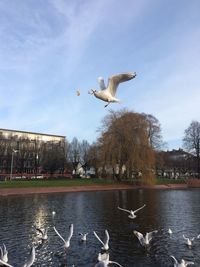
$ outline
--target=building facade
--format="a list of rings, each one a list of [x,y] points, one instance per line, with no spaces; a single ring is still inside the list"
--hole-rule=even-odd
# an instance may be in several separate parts
[[[64,172],[65,166],[66,155],[65,146],[65,136],[56,135],[39,133],[22,131],[5,129],[0,129],[0,176],[8,176],[12,178],[16,176],[25,176],[27,177],[33,174],[37,175],[43,173]]]

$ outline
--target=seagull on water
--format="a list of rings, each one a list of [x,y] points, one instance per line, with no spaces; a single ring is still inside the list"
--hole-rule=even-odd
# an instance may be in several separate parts
[[[146,248],[150,243],[151,239],[152,241],[153,235],[153,234],[158,232],[159,231],[155,230],[151,232],[147,232],[144,238],[143,234],[135,230],[136,231],[133,231],[136,236],[138,239],[141,245]]]
[[[87,237],[88,233],[79,233],[79,234],[81,237],[81,241],[86,241],[87,239]]]
[[[43,241],[47,240],[48,236],[47,234],[48,230],[47,228],[42,229],[42,228],[35,227],[35,228],[41,235],[42,242]]]
[[[116,264],[118,266],[122,267],[120,264],[114,261],[110,261],[109,258],[109,254],[105,253],[103,254],[99,253],[98,256],[98,260],[99,262],[94,266],[97,267],[108,267],[109,264]]]
[[[129,72],[127,73],[123,73],[114,75],[110,77],[109,76],[107,88],[105,85],[104,81],[105,80],[101,77],[98,78],[98,82],[101,90],[99,91],[98,91],[95,89],[90,89],[92,90],[87,93],[92,94],[94,94],[95,97],[103,101],[108,102],[105,106],[106,107],[111,103],[115,103],[115,102],[119,103],[121,101],[115,97],[116,92],[118,87],[120,83],[128,81],[136,77],[136,73],[134,72]]]
[[[103,250],[107,251],[109,248],[109,234],[107,230],[105,230],[105,242],[102,241],[96,233],[95,231],[93,232],[95,236],[103,246],[102,249]]]
[[[30,254],[26,261],[23,265],[22,267],[31,267],[33,264],[35,260],[35,249],[34,245],[31,249]],[[11,265],[4,261],[0,260],[1,265],[3,265],[9,267],[15,267]]]
[[[193,242],[195,238],[194,237],[192,238],[188,238],[184,236],[186,235],[183,235],[183,237],[186,241],[186,243],[190,248],[192,246],[192,242]]]
[[[168,232],[170,235],[173,233],[171,229],[169,227]]]
[[[34,245],[31,249],[30,253],[28,258],[23,266],[24,267],[28,267],[32,266],[35,260],[35,249]]]
[[[53,228],[57,235],[61,238],[64,243],[64,247],[65,249],[69,248],[70,244],[70,241],[72,237],[73,233],[73,225],[72,223],[69,227],[69,234],[67,239],[65,240],[60,234],[55,227],[55,225]]]
[[[7,263],[8,261],[8,252],[6,247],[4,243],[2,247],[0,247],[0,258],[2,261]],[[0,265],[2,265],[1,262]]]
[[[144,205],[136,210],[129,210],[118,207],[118,209],[122,210],[129,213],[129,216],[128,217],[132,219],[136,218],[137,216],[135,214],[136,212],[142,209],[147,205],[145,203]]]
[[[194,262],[186,261],[183,259],[181,259],[180,264],[174,256],[170,256],[174,261],[174,267],[187,267],[189,265],[194,265]]]

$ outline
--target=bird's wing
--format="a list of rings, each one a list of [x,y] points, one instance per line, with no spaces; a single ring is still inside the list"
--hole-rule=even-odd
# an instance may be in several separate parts
[[[98,80],[99,85],[101,90],[107,89],[106,88],[103,77],[99,77]]]
[[[200,233],[197,237],[197,239],[200,239]]]
[[[53,228],[57,235],[62,239],[64,243],[66,243],[65,239],[61,236],[55,227],[55,225]]]
[[[70,240],[72,238],[73,232],[73,225],[72,223],[69,227],[70,231],[69,232],[68,240]]]
[[[135,73],[134,73],[128,72],[130,73],[125,73],[114,75],[110,77],[109,76],[108,85],[109,90],[113,96],[115,95],[117,88],[120,83],[125,82],[135,77]]]
[[[122,210],[129,213],[131,212],[129,210],[118,207],[118,209]]]
[[[147,232],[146,235],[148,240],[151,241],[151,240],[153,236],[153,234],[158,232],[159,231],[155,230],[151,232]]]
[[[184,234],[183,237],[185,240],[188,240],[187,236],[186,238]]]
[[[94,230],[93,232],[95,236],[99,241],[103,246],[104,244],[103,242],[96,233]]]
[[[24,266],[28,267],[32,266],[33,262],[34,264],[35,258],[35,248],[34,245],[31,249],[29,257],[24,265]]]
[[[137,238],[140,240],[144,239],[144,238],[143,234],[135,230],[133,231]]]
[[[107,243],[108,244],[110,236],[109,238],[109,234],[107,230],[105,230],[105,236],[106,234],[105,243]]]
[[[0,261],[1,265],[10,267],[14,267],[13,266],[5,262],[0,259]]]
[[[174,256],[169,256],[174,260],[175,264],[178,264],[178,262]]]
[[[120,264],[114,261],[110,261],[108,262],[116,265],[122,267]]]
[[[7,254],[8,252],[5,244],[3,242],[3,255]]]
[[[38,228],[35,229],[43,235],[44,233],[44,231],[42,229]]]
[[[194,265],[194,262],[189,261],[185,261],[185,266],[192,265]]]
[[[0,259],[3,259],[3,255],[4,255],[2,247],[0,245]]]
[[[135,213],[140,210],[144,208],[146,205],[145,203],[143,206],[135,210],[134,209],[134,213]]]

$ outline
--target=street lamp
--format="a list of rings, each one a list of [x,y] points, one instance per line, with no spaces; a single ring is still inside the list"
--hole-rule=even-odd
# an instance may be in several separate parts
[[[13,164],[14,154],[18,152],[18,150],[13,149],[12,152],[11,163],[10,176],[10,180],[12,180]]]

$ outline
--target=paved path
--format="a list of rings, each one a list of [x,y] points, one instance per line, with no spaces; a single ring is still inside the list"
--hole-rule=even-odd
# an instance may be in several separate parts
[[[122,184],[118,184],[120,185],[98,185],[82,186],[78,186],[58,187],[45,187],[35,188],[37,187],[31,188],[4,188],[0,189],[0,196],[15,195],[34,194],[43,193],[49,193],[68,192],[79,192],[94,191],[98,191],[119,190],[124,190],[145,189],[184,189],[188,188],[186,184],[175,184],[159,185],[147,186],[149,185],[143,186],[138,186]]]

